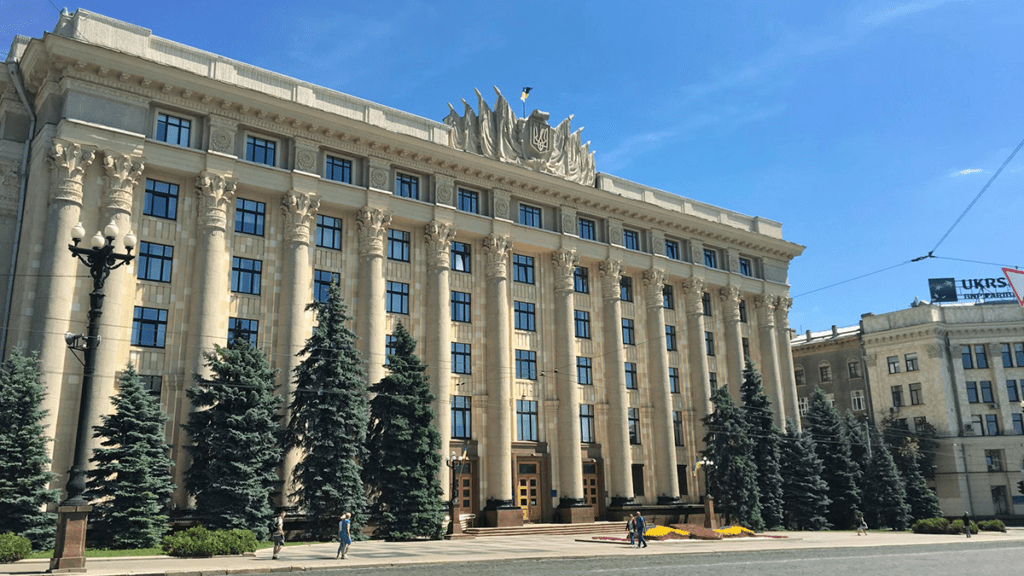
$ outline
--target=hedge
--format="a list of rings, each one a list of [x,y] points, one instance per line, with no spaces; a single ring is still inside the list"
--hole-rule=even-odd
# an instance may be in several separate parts
[[[162,548],[168,555],[188,557],[208,557],[216,555],[242,554],[248,552],[256,552],[258,541],[253,531],[240,529],[222,530],[209,530],[201,526],[196,526],[179,533],[166,536],[163,541]]]
[[[945,518],[939,517],[919,520],[912,526],[913,533],[940,534],[957,534],[964,533],[964,525],[962,519],[957,519],[951,522]],[[971,531],[974,535],[980,530],[1005,531],[1005,526],[1000,520],[990,520],[992,521],[971,522]]]
[[[1006,526],[1002,521],[997,519],[987,520],[977,522],[977,526],[979,530],[986,531],[991,531],[1006,532]]]
[[[32,551],[30,539],[9,532],[0,534],[0,563],[10,563],[23,559],[29,555]]]

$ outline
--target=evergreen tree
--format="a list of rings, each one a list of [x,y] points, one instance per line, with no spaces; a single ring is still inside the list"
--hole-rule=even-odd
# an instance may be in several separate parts
[[[709,491],[715,499],[715,508],[733,521],[749,529],[759,531],[764,530],[757,479],[757,470],[753,457],[754,445],[750,438],[740,410],[733,403],[727,389],[723,387],[715,390],[712,397],[715,410],[703,419],[707,432],[704,441],[706,448],[702,454],[715,463],[708,483]]]
[[[936,494],[928,488],[927,483],[918,465],[918,448],[915,440],[907,439],[901,447],[889,450],[905,483],[907,503],[910,507],[910,514],[914,520],[930,518],[941,516],[941,512]]]
[[[193,406],[188,423],[182,425],[194,443],[188,447],[193,462],[185,477],[187,490],[196,499],[196,515],[206,527],[217,529],[243,528],[253,530],[260,539],[268,536],[274,514],[270,495],[280,487],[276,469],[281,460],[282,451],[278,443],[278,415],[279,399],[274,393],[275,370],[271,369],[264,353],[245,340],[236,339],[225,348],[216,345],[214,351],[204,355],[213,374],[211,381],[195,375],[196,385],[185,391]]]
[[[785,521],[787,527],[800,530],[821,530],[829,527],[825,516],[830,502],[828,495],[828,486],[822,478],[823,465],[816,453],[813,438],[808,432],[797,433],[795,424],[787,419],[787,432],[780,449],[781,459],[787,463],[781,470]]]
[[[440,448],[440,434],[432,422],[435,416],[431,403],[435,397],[430,391],[424,365],[414,353],[416,342],[400,323],[393,332],[395,354],[388,355],[389,375],[369,389],[377,395],[370,401],[371,425],[367,440],[369,455],[364,469],[366,481],[378,493],[374,508],[380,522],[374,536],[392,540],[405,540],[417,537],[440,538],[443,530],[442,491],[437,477],[441,463]]]
[[[286,448],[302,450],[302,456],[294,471],[296,489],[293,494],[311,521],[313,537],[327,540],[337,534],[337,517],[344,512],[352,512],[350,531],[355,536],[364,522],[365,499],[361,475],[361,464],[366,458],[365,444],[368,421],[365,376],[355,344],[355,335],[347,326],[350,320],[337,283],[331,283],[326,302],[313,302],[306,307],[315,312],[318,323],[313,335],[298,355],[306,357],[295,370],[296,392],[290,407],[290,418],[286,432]]]
[[[850,444],[851,459],[855,465],[855,481],[860,494],[864,494],[867,487],[868,478],[867,471],[870,467],[869,442],[864,423],[856,419],[852,412],[847,411],[843,418],[843,426],[844,432]]]
[[[813,437],[817,454],[823,465],[822,477],[828,485],[828,493],[830,504],[826,517],[832,528],[839,529],[849,529],[853,524],[860,506],[860,492],[856,484],[857,468],[851,456],[850,444],[837,410],[833,407],[821,389],[816,389],[813,393],[807,418],[809,422],[807,430]]]
[[[910,517],[910,507],[906,502],[906,493],[903,480],[900,476],[892,457],[887,447],[882,441],[881,436],[874,428],[870,430],[872,448],[869,467],[867,473],[867,490],[864,495],[864,508],[868,522],[880,527],[887,527],[899,530],[906,530]]]
[[[772,529],[783,526],[783,505],[782,480],[780,471],[779,440],[780,432],[773,422],[774,413],[770,401],[764,391],[761,376],[750,360],[747,359],[744,374],[744,381],[740,389],[744,408],[743,413],[753,446],[753,458],[757,473],[757,483],[760,499],[761,515],[766,527]]]
[[[46,488],[55,477],[50,471],[50,460],[47,454],[47,439],[40,421],[47,414],[39,408],[44,395],[36,354],[26,356],[16,347],[0,370],[0,443],[0,533],[12,532],[29,539],[35,551],[53,548],[57,515],[43,511],[43,507],[58,500],[59,490]]]
[[[103,439],[100,447],[95,449],[91,460],[95,469],[88,471],[90,495],[97,499],[91,519],[95,526],[90,536],[112,549],[148,548],[158,546],[163,535],[168,529],[168,518],[164,511],[175,487],[169,471],[174,462],[169,458],[164,429],[167,420],[155,398],[144,389],[134,368],[130,363],[120,379],[120,389],[113,398],[114,414],[101,416],[102,425],[94,427],[94,437]]]

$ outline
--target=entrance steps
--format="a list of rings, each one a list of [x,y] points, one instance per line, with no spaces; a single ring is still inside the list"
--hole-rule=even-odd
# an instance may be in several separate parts
[[[610,522],[598,521],[600,522],[573,524],[526,524],[522,526],[498,528],[492,527],[472,527],[464,529],[464,533],[477,537],[496,536],[561,535],[626,535],[625,521],[614,521]]]

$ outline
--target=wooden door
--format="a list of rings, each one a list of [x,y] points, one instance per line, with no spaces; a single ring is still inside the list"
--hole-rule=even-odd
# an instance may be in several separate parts
[[[539,522],[541,518],[541,479],[539,471],[539,462],[519,462],[517,473],[517,502],[524,514],[524,521],[531,522]]]

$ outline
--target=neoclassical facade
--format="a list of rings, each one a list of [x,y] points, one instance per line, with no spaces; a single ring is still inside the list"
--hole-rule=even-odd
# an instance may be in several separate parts
[[[280,371],[279,393],[287,399],[295,390],[290,376],[315,321],[304,307],[337,280],[349,306],[370,383],[383,378],[389,335],[400,322],[416,337],[433,386],[444,454],[466,451],[469,461],[458,471],[459,507],[492,523],[610,518],[625,505],[664,506],[697,501],[699,491],[693,471],[714,386],[738,392],[745,355],[759,365],[780,419],[799,414],[789,338],[787,268],[804,247],[784,240],[779,222],[747,216],[597,172],[594,156],[566,120],[552,128],[543,112],[518,119],[499,92],[493,110],[484,98],[438,123],[153,36],[147,29],[81,10],[61,17],[53,33],[37,39],[16,37],[0,85],[0,264],[13,278],[4,290],[4,352],[17,345],[38,352],[44,371],[48,434],[53,436],[53,468],[63,486],[73,450],[83,368],[65,346],[64,334],[85,332],[90,284],[87,272],[67,251],[72,228],[80,221],[89,234],[114,222],[120,239],[131,230],[138,237],[137,260],[112,274],[107,284],[94,395],[102,410],[109,410],[117,374],[132,361],[171,419],[166,430],[179,483],[188,464],[182,427],[191,407],[184,394],[195,374],[207,374],[202,354],[235,335],[250,338]],[[189,505],[180,489],[175,504]]]

